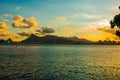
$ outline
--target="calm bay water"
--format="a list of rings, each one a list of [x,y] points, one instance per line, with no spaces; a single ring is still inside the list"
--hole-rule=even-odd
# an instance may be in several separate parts
[[[0,46],[0,80],[120,80],[120,46],[108,45],[44,45],[38,46],[32,45],[34,46],[17,46],[19,47],[13,46]]]

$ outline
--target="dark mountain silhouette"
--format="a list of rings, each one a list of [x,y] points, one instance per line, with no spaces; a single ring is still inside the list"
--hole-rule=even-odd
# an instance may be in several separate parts
[[[1,39],[0,42],[0,44],[4,44],[5,42],[6,41]]]
[[[52,35],[48,35],[40,37],[37,36],[32,34],[30,37],[23,41],[21,42],[24,43],[31,43],[44,44],[56,44],[69,43],[73,42],[73,41],[63,37],[60,37]]]
[[[8,40],[0,40],[0,44],[6,44],[4,45],[8,44],[13,45],[11,44],[15,45],[13,44],[17,45],[16,44],[18,45],[19,44],[69,44],[84,45],[119,45],[120,43],[120,42],[113,41],[107,40],[102,41],[100,40],[97,42],[93,42],[82,38],[74,37],[61,37],[53,35],[48,35],[40,37],[37,36],[33,34],[31,36],[24,40],[20,42],[16,42],[12,41],[13,40],[9,38]]]
[[[11,38],[10,38],[6,40],[1,39],[0,42],[0,44],[12,44],[16,42],[13,42]]]
[[[53,35],[48,35],[40,37],[37,36],[32,34],[30,37],[20,43],[29,43],[42,44],[83,44],[94,43],[91,41],[89,41],[85,39],[80,39],[76,37],[67,37],[69,38],[64,37],[60,37]]]
[[[9,44],[13,43],[12,39],[10,37],[9,39],[5,41],[5,42]]]
[[[76,42],[87,43],[93,43],[93,42],[86,39],[75,37],[71,37],[67,38],[69,39]]]

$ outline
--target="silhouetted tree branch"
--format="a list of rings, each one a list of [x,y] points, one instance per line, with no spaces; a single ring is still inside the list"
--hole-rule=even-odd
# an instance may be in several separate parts
[[[112,30],[116,25],[120,30],[120,14],[116,14],[118,15],[115,15],[113,20],[110,21],[111,26]],[[120,37],[120,31],[118,29],[116,32],[116,35]],[[119,8],[120,10],[120,5]]]

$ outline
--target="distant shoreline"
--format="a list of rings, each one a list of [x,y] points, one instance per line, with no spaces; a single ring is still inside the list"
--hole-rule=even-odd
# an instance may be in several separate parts
[[[120,45],[120,40],[119,42],[108,40],[100,41],[102,40],[100,40],[96,42],[91,41],[86,39],[75,37],[61,37],[53,35],[48,35],[40,37],[37,36],[33,34],[31,36],[24,40],[20,42],[16,42],[12,41],[13,40],[9,38],[9,39],[5,41],[6,40],[0,40],[0,45],[54,45],[52,44],[57,45]]]
[[[0,46],[41,46],[54,45],[120,45],[120,44],[0,44]]]

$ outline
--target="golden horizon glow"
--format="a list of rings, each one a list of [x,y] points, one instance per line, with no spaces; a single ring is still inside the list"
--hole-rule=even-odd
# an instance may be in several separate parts
[[[115,35],[115,31],[114,29],[110,29],[110,25],[109,23],[112,19],[115,14],[119,13],[118,11],[119,1],[107,0],[104,1],[100,0],[99,2],[96,0],[74,0],[76,1],[70,0],[62,0],[58,1],[50,0],[51,1],[37,0],[32,1],[30,0],[29,2],[25,0],[23,4],[23,0],[17,1],[12,1],[6,0],[8,1],[1,1],[0,5],[3,5],[1,6],[0,21],[0,30],[2,31],[0,34],[0,39],[5,39],[5,40],[9,38],[13,39],[15,41],[19,41],[23,40],[33,34],[41,36],[51,34],[59,36],[67,37],[71,37],[75,36],[81,38],[87,39],[92,41],[107,40],[113,40],[117,41],[120,39]],[[20,6],[15,6],[18,5]],[[7,2],[7,6],[6,4]]]

